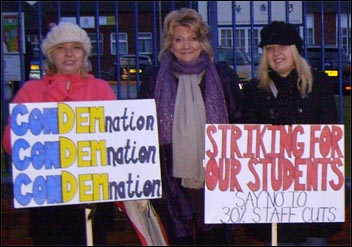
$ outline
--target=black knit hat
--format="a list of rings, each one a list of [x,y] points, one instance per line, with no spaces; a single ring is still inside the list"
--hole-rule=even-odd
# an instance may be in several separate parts
[[[300,53],[302,51],[303,41],[298,32],[296,28],[291,24],[280,21],[274,21],[264,27],[261,31],[261,41],[259,45],[259,47],[263,48],[263,46],[270,45],[270,44],[289,45],[295,44],[297,48]]]

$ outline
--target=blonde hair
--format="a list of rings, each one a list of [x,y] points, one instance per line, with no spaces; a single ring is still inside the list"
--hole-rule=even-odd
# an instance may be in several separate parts
[[[165,17],[163,29],[163,38],[164,38],[162,46],[157,59],[161,62],[161,61],[165,55],[166,51],[172,46],[173,37],[175,28],[179,26],[184,26],[189,28],[196,34],[199,41],[203,50],[208,54],[211,60],[213,60],[214,56],[212,48],[209,40],[210,34],[208,26],[204,23],[202,17],[196,10],[189,8],[180,8],[180,9],[172,11]]]
[[[301,56],[296,46],[291,44],[290,47],[293,57],[295,65],[295,68],[298,74],[297,87],[300,92],[301,96],[305,96],[312,91],[313,82],[313,78],[310,65],[308,63],[305,58]],[[264,89],[270,92],[270,87],[271,79],[268,72],[269,68],[269,64],[266,55],[266,51],[265,47],[264,47],[260,63],[257,72],[257,78],[259,81],[259,87]]]

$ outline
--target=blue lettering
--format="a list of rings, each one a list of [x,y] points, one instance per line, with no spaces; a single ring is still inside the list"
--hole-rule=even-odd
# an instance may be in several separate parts
[[[29,129],[33,135],[38,135],[42,133],[47,134],[58,134],[58,108],[43,108],[43,112],[38,108],[33,109],[29,114],[27,122],[26,120],[18,121],[22,118],[28,114],[28,110],[27,106],[23,104],[19,104],[14,107],[11,114],[11,126],[12,130],[16,135],[21,136],[25,135]]]
[[[39,170],[45,167],[45,169],[57,169],[61,168],[60,166],[59,141],[51,142],[44,142],[44,144],[38,142],[34,143],[30,153],[31,156],[21,155],[20,154],[30,147],[29,143],[24,139],[17,139],[13,146],[12,157],[13,163],[17,170],[22,171],[26,170],[32,162],[33,168]]]
[[[20,204],[24,206],[28,205],[32,200],[38,205],[42,205],[46,202],[48,204],[59,204],[63,202],[62,197],[62,190],[61,175],[48,175],[47,177],[41,176],[36,177],[33,182],[27,174],[21,173],[16,178],[14,182],[14,196],[16,201]],[[27,187],[26,191],[29,191],[24,194],[23,195],[22,190],[25,187]]]
[[[14,196],[16,200],[17,201],[22,205],[28,205],[32,197],[32,193],[27,192],[27,193],[23,195],[21,192],[22,185],[23,186],[25,186],[31,183],[31,181],[29,177],[25,174],[22,173],[17,176],[14,182]]]
[[[14,144],[12,150],[12,160],[17,170],[22,171],[27,169],[31,161],[30,158],[25,156],[23,159],[23,161],[20,157],[21,149],[25,150],[30,147],[30,146],[26,140],[22,139],[18,139]]]
[[[19,104],[14,107],[12,112],[11,115],[11,126],[12,130],[16,135],[21,136],[25,135],[27,132],[29,124],[27,123],[23,123],[19,125],[17,123],[18,114],[22,116],[28,113],[28,110],[26,106],[22,104]]]
[[[44,165],[46,169],[53,169],[51,168],[57,169],[62,167],[60,167],[59,146],[59,142],[57,141],[55,142],[44,142],[44,146],[42,143],[38,142],[35,143],[32,148],[31,154],[33,166],[36,170],[42,169]]]

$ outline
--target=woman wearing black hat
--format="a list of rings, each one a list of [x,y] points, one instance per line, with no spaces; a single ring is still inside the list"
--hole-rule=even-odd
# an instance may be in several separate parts
[[[338,124],[338,115],[333,93],[333,85],[328,76],[323,72],[313,71],[308,63],[300,53],[302,50],[303,42],[294,26],[284,22],[274,21],[262,29],[261,34],[261,42],[259,45],[263,50],[262,56],[257,73],[257,77],[252,79],[248,88],[244,91],[245,97],[243,107],[243,123],[268,124],[284,125],[301,124]],[[327,243],[327,238],[340,229],[343,223],[280,223],[278,226],[278,242],[289,242],[292,244],[299,242],[305,242],[305,245],[316,244],[319,240],[319,245],[323,245]],[[258,241],[270,242],[271,234],[271,224],[250,224],[246,226],[246,234],[255,237]],[[313,239],[316,241],[315,243],[308,241]]]

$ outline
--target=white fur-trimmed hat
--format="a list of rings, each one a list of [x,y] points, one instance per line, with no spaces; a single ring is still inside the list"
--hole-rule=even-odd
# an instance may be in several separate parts
[[[61,22],[57,25],[54,25],[48,33],[46,37],[41,46],[42,52],[48,57],[50,49],[54,46],[58,44],[69,42],[78,42],[82,44],[87,57],[90,55],[91,49],[91,44],[90,39],[85,30],[84,30],[77,25],[69,22]]]

